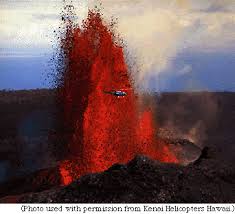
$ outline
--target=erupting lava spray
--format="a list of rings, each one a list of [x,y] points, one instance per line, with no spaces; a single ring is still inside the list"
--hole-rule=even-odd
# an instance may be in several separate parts
[[[148,107],[143,111],[138,111],[138,97],[134,92],[130,80],[127,66],[124,59],[123,48],[116,40],[110,25],[106,25],[102,19],[102,15],[97,11],[90,11],[86,20],[81,28],[75,25],[71,19],[64,20],[66,27],[66,31],[61,41],[61,46],[64,65],[60,75],[59,95],[62,101],[64,112],[64,124],[69,132],[69,159],[61,163],[60,170],[64,184],[68,184],[73,180],[86,173],[103,171],[115,163],[124,163],[130,160],[137,154],[144,154],[161,161],[166,162],[177,162],[176,158],[163,143],[155,138],[155,134],[156,130],[154,126],[152,112]],[[120,90],[125,91],[128,95],[121,98],[105,92],[113,90]]]

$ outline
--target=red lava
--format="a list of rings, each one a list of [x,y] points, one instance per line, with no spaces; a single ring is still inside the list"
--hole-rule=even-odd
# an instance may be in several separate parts
[[[171,152],[166,145],[155,137],[156,129],[153,120],[153,115],[150,108],[146,107],[143,111],[139,112],[137,104],[139,98],[134,93],[130,80],[127,66],[124,57],[123,48],[114,41],[114,36],[109,27],[104,24],[102,17],[98,12],[90,11],[87,19],[84,23],[82,28],[67,26],[67,33],[61,42],[61,46],[64,51],[64,61],[66,64],[63,74],[63,83],[60,89],[60,96],[63,100],[64,116],[64,124],[70,132],[69,148],[70,150],[70,157],[61,163],[60,170],[62,177],[62,184],[67,185],[80,176],[92,172],[99,172],[107,169],[115,163],[125,163],[132,159],[136,154],[143,154],[160,161],[176,163],[177,159]],[[113,90],[122,90],[126,92],[127,96],[121,98],[104,92]]]

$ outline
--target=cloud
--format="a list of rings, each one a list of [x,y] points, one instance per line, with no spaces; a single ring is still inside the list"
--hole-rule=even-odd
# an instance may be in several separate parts
[[[188,74],[192,72],[192,66],[187,64],[185,65],[184,66],[181,70],[180,70],[176,73],[180,76],[182,76]]]
[[[215,1],[210,1],[209,6],[201,10],[203,12],[211,13],[218,12],[234,12],[235,10],[235,2],[230,0],[213,0]]]
[[[46,0],[35,1],[31,0],[25,1],[20,0],[16,1],[11,1],[3,0],[1,3],[0,12],[1,16],[0,23],[0,46],[6,48],[13,48],[17,49],[22,48],[33,48],[31,47],[39,48],[43,47],[48,48],[52,48],[52,42],[55,38],[55,35],[53,31],[58,29],[61,20],[60,16],[63,6],[62,1],[57,1],[53,0],[45,1]],[[77,19],[79,23],[86,17],[87,13],[87,3],[83,1],[74,1],[77,14]]]

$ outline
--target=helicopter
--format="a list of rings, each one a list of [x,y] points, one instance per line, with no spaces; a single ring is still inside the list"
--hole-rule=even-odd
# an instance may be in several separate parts
[[[127,96],[127,92],[119,90],[115,90],[113,91],[104,91],[104,93],[113,95],[117,97],[123,97]]]

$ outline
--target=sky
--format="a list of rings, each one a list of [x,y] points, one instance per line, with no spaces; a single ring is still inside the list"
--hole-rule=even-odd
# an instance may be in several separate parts
[[[88,9],[101,4],[102,11],[106,22],[110,22],[112,17],[117,18],[116,30],[125,42],[126,61],[132,61],[137,66],[130,70],[137,86],[142,90],[155,91],[185,91],[198,90],[221,91],[235,91],[235,1],[231,0],[98,0],[76,0],[74,4],[77,16],[77,22],[79,23],[86,18]],[[51,71],[50,60],[56,40],[54,30],[57,30],[60,23],[60,13],[63,5],[61,0],[0,0],[0,89],[25,89],[50,87],[50,80],[47,76]]]

